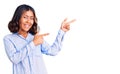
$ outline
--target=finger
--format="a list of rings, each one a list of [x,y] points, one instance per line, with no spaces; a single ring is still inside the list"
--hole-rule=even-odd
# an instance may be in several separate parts
[[[65,18],[63,22],[67,21],[67,18]]]
[[[50,34],[48,33],[43,33],[45,34],[40,34],[40,36],[46,36]]]
[[[67,26],[63,26],[63,29],[68,30],[70,30],[70,25],[65,25]]]
[[[65,18],[62,23],[62,24],[67,21],[67,18]]]
[[[74,19],[72,20],[66,23],[68,23],[68,24],[72,23],[76,21],[76,19]]]

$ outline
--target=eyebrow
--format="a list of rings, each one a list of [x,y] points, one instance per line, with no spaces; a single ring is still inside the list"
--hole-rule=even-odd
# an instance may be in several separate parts
[[[29,16],[25,14],[23,14],[22,17],[27,16],[25,17],[36,18],[33,16]]]

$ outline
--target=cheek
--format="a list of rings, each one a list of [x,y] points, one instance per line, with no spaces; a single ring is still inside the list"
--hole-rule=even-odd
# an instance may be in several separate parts
[[[30,23],[33,24],[34,22],[34,20],[30,20]]]
[[[34,22],[32,20],[31,23],[31,28],[33,26]]]
[[[19,24],[21,24],[25,23],[25,20],[21,19],[20,18]]]
[[[31,26],[33,26],[34,22],[31,22]]]
[[[31,21],[32,26],[34,23],[34,21]]]

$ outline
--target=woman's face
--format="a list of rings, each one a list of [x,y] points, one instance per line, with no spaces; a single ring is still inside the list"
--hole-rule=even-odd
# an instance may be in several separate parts
[[[32,11],[30,10],[28,11],[24,11],[20,19],[19,24],[20,27],[19,32],[28,32],[29,30],[32,26],[34,22],[34,16]]]

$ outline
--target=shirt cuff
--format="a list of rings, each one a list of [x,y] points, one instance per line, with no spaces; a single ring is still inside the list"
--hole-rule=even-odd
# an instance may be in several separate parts
[[[64,32],[64,31],[60,29],[58,33],[62,35],[63,35],[67,32]]]

